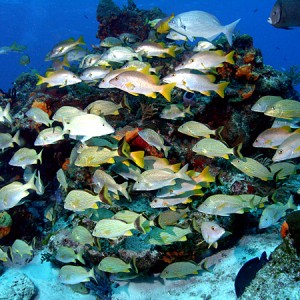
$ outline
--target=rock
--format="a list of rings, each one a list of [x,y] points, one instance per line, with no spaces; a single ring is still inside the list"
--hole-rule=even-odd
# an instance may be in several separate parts
[[[0,278],[1,283],[0,287],[0,291],[1,299],[12,300],[29,300],[33,299],[37,291],[35,286],[31,279],[24,274],[18,271],[12,270],[7,270]]]

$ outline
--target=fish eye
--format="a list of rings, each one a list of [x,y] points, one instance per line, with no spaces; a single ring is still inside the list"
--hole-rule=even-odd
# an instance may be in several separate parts
[[[113,79],[118,80],[119,77],[117,76]]]
[[[76,78],[76,75],[71,76],[74,78]]]
[[[215,231],[214,230],[216,229],[215,226],[211,226],[211,230]]]
[[[171,76],[175,77],[175,73],[174,72]]]
[[[191,64],[193,61],[194,63],[194,59],[190,59]]]
[[[278,152],[278,154],[283,154],[283,149],[279,149]]]

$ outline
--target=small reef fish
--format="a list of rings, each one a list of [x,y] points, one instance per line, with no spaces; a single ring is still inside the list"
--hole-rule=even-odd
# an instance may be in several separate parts
[[[144,168],[145,170],[160,169],[169,169],[173,171],[173,172],[177,172],[180,170],[181,164],[181,163],[170,165],[169,161],[165,158],[161,158],[153,156],[145,156],[144,159]]]
[[[141,60],[140,54],[136,53],[133,49],[129,47],[116,46],[108,49],[101,57],[102,60],[109,62],[113,62],[122,63],[126,61],[130,61],[136,58],[140,60]]]
[[[173,211],[171,210],[160,213],[158,217],[157,218],[157,222],[160,228],[164,229],[167,226],[175,225],[179,220],[186,217],[189,210],[188,206],[187,208],[183,209],[179,209],[175,211]]]
[[[46,59],[46,60],[50,60],[57,57],[64,56],[66,53],[75,48],[79,45],[81,45],[85,44],[85,43],[82,36],[81,36],[77,39],[79,40],[76,40],[73,38],[68,39],[61,42],[60,42],[54,46],[52,50],[47,54]]]
[[[42,161],[42,154],[43,150],[41,150],[39,154],[37,153],[35,149],[31,149],[27,148],[24,147],[15,152],[12,158],[10,159],[9,164],[13,166],[23,167],[21,168],[25,169],[26,166],[39,163],[37,162],[39,161],[41,165]]]
[[[169,39],[177,41],[186,41],[188,40],[187,36],[184,35],[179,33],[180,32],[177,32],[173,30],[172,30],[167,34],[166,38]]]
[[[66,57],[67,62],[71,62],[80,60],[81,59],[87,55],[87,51],[86,50],[79,47],[77,47],[73,49],[69,51],[68,51],[64,57],[65,59]]]
[[[71,262],[75,263],[76,261],[77,260],[83,264],[85,264],[85,262],[82,256],[83,252],[83,251],[80,252],[76,254],[74,250],[71,248],[63,246],[60,246],[57,251],[56,256],[55,254],[55,259],[61,262],[66,263],[71,263]]]
[[[162,198],[154,198],[150,205],[151,208],[170,208],[171,210],[175,210],[175,206],[178,204],[184,204],[191,203],[192,201],[189,197],[183,196],[181,197]]]
[[[99,193],[106,184],[107,188],[107,189],[115,194],[119,194],[117,193],[119,192],[124,195],[129,200],[129,196],[127,190],[128,182],[125,182],[121,184],[118,184],[111,175],[102,170],[99,169],[95,171],[95,172],[92,179],[95,186],[94,187],[94,191],[95,193]]]
[[[7,103],[4,109],[0,106],[0,121],[1,123],[5,122],[6,119],[11,125],[12,121],[12,118],[10,114],[10,103]]]
[[[292,27],[299,27],[300,25],[300,14],[299,9],[300,1],[298,0],[277,0],[273,7],[269,17],[267,20],[268,23],[277,28],[288,29]]]
[[[89,245],[93,246],[95,242],[93,237],[89,231],[89,230],[82,226],[77,226],[73,228],[71,235],[72,240],[81,244],[84,245],[88,244]]]
[[[255,177],[260,179],[264,181],[267,181],[273,179],[273,176],[269,169],[262,164],[256,160],[248,157],[245,157],[241,158],[237,158],[232,160],[231,163],[233,165],[238,169],[247,175],[251,177]]]
[[[115,273],[123,272],[127,273],[130,272],[131,266],[131,264],[130,263],[126,263],[122,260],[118,258],[114,257],[105,257],[105,258],[101,260],[98,266],[98,269],[104,272]]]
[[[71,211],[78,212],[83,211],[89,208],[92,208],[97,209],[98,207],[96,203],[101,201],[99,195],[93,195],[85,191],[81,190],[71,190],[67,195],[65,199],[64,209],[73,210]]]
[[[76,284],[83,282],[87,282],[91,280],[89,279],[92,278],[96,281],[96,279],[94,273],[94,269],[92,269],[88,271],[84,268],[80,266],[66,265],[60,269],[58,277],[59,277],[59,281],[62,283],[71,285]]]
[[[216,49],[216,46],[213,44],[207,41],[199,41],[195,47],[193,49],[194,52],[199,52],[212,50]]]
[[[85,114],[81,115],[73,117],[67,124],[64,119],[63,121],[64,131],[69,131],[69,134],[73,136],[82,136],[81,141],[83,142],[93,137],[105,135],[110,134],[114,132],[114,128],[109,124],[107,122],[103,117],[97,116],[93,114]]]
[[[56,175],[58,181],[61,187],[66,191],[68,187],[68,185],[65,174],[63,170],[63,169],[60,168],[57,172]]]
[[[123,108],[125,104],[126,105],[127,105],[126,101],[119,104],[117,104],[111,101],[103,100],[96,100],[88,105],[84,110],[84,111],[88,113],[93,114],[100,116],[115,115],[119,115],[119,109]]]
[[[265,115],[278,118],[287,119],[300,118],[300,102],[295,100],[285,99],[276,102],[272,105],[268,107],[264,113]]]
[[[112,165],[111,168],[112,171],[121,176],[126,180],[131,179],[135,181],[136,181],[139,176],[140,176],[141,172],[140,168],[139,168],[133,164],[127,161],[123,162],[118,162]]]
[[[57,126],[56,126],[52,128],[47,128],[39,132],[39,133],[34,143],[34,146],[43,146],[53,144],[64,139],[64,135],[65,133],[61,127]]]
[[[111,70],[107,68],[100,66],[93,66],[83,70],[79,76],[80,79],[85,82],[94,82],[99,80],[97,79],[101,79],[105,77]]]
[[[4,46],[0,47],[0,55],[3,54],[7,54],[11,52],[24,52],[27,48],[26,46],[19,44],[16,43],[18,42],[14,42],[11,46]]]
[[[110,71],[101,81],[98,86],[98,87],[102,89],[103,88],[114,88],[116,87],[109,82],[120,74],[129,70],[134,70],[137,68],[133,67],[128,67],[123,69],[123,68]]]
[[[223,62],[226,62],[230,64],[234,64],[235,63],[233,58],[234,54],[234,50],[229,53],[225,55],[225,53],[221,50],[217,50],[215,51],[210,51],[198,52],[191,57],[185,60],[181,63],[175,68],[175,71],[178,71],[182,69],[191,69],[198,70],[202,72],[208,72],[213,68],[219,67],[223,66]]]
[[[176,183],[175,179],[179,178],[188,181],[192,180],[191,179],[185,172],[187,171],[188,165],[186,164],[185,166],[181,168],[178,172],[174,173],[172,170],[168,169],[159,169],[147,170],[140,174],[137,179],[133,187],[133,190],[146,190],[146,191],[158,189],[168,185],[173,185]]]
[[[223,216],[228,216],[233,213],[242,214],[244,213],[245,204],[242,199],[237,196],[226,195],[222,194],[214,194],[216,195],[209,196],[197,209],[198,211],[203,213],[208,214]]]
[[[104,47],[111,48],[109,47],[121,46],[123,44],[122,40],[118,39],[120,38],[112,37],[107,37],[103,39],[100,43],[100,47]]]
[[[168,155],[168,151],[172,148],[165,145],[164,144],[164,140],[162,136],[152,129],[148,128],[146,128],[138,132],[138,135],[145,141],[150,145],[154,147],[160,151],[163,150],[166,158]]]
[[[99,63],[101,59],[101,55],[99,54],[87,54],[82,60],[79,66],[79,68],[83,69],[97,65],[100,65],[97,63]]]
[[[215,130],[212,130],[210,129],[205,125],[199,122],[195,121],[188,121],[180,126],[178,129],[178,131],[184,134],[197,138],[204,137],[209,138],[211,134],[212,135],[219,135],[221,131],[222,131],[224,127],[223,126]]]
[[[266,228],[275,224],[280,218],[284,216],[286,211],[289,209],[295,210],[297,207],[293,202],[293,197],[291,196],[288,201],[285,205],[283,203],[279,202],[270,205],[266,207],[263,211],[259,221],[259,229],[261,229]]]
[[[277,149],[274,156],[272,157],[272,161],[275,162],[281,161],[289,159],[296,158],[300,156],[300,146],[299,148],[300,142],[300,133],[296,133],[284,140],[284,141]]]
[[[171,83],[164,85],[159,85],[159,80],[158,76],[146,74],[142,72],[136,71],[126,71],[121,73],[109,81],[110,84],[114,86],[133,95],[137,96],[140,94],[146,95],[147,97],[156,98],[156,92],[160,93],[165,97],[167,101],[171,101],[171,92],[175,85],[175,83]]]
[[[87,113],[75,107],[71,106],[63,106],[59,108],[52,117],[52,120],[60,122],[66,121],[64,122],[69,123],[71,119],[77,116],[85,115]]]
[[[18,239],[16,239],[12,245],[11,248],[11,255],[14,261],[16,254],[23,258],[24,255],[28,255],[31,257],[33,254],[33,250],[32,246],[27,244],[25,241]]]
[[[145,56],[149,58],[155,57],[159,57],[163,58],[167,55],[174,57],[176,56],[175,51],[177,48],[177,46],[165,47],[167,46],[163,43],[159,43],[146,41],[141,44],[135,48],[135,52],[139,53],[140,55]]]
[[[194,41],[194,37],[201,37],[206,39],[210,41],[218,37],[222,32],[226,37],[229,44],[232,45],[232,39],[233,33],[237,24],[239,23],[240,19],[239,19],[232,23],[224,26],[221,25],[219,21],[215,16],[203,11],[190,11],[179,14],[174,17],[169,23],[170,28],[182,34],[187,36],[190,41]]]
[[[38,74],[35,75],[38,77],[38,81],[36,85],[40,85],[44,83],[47,83],[47,87],[59,86],[61,88],[70,85],[76,84],[82,81],[77,75],[72,72],[71,71],[62,69],[63,70],[50,71],[46,72],[45,77],[41,76]]]
[[[208,248],[210,248],[212,246],[215,248],[217,248],[218,244],[217,242],[220,238],[225,232],[224,228],[220,227],[217,223],[209,221],[205,222],[202,222],[200,226],[201,232],[202,235],[205,242],[209,244]]]
[[[7,133],[0,133],[0,148],[3,153],[3,150],[7,148],[15,146],[12,144],[15,143],[20,146],[21,144],[20,135],[20,131],[17,131],[13,137],[12,136],[11,134]]]
[[[164,82],[169,83],[175,82],[177,87],[185,90],[189,92],[195,92],[193,91],[199,92],[207,96],[210,96],[210,91],[214,91],[222,98],[224,98],[224,89],[228,86],[229,82],[223,82],[216,84],[214,82],[216,77],[212,75],[206,75],[193,73],[193,70],[185,69],[181,69],[168,75],[162,79]]]
[[[253,147],[268,148],[273,148],[273,149],[280,145],[289,137],[294,134],[289,126],[283,126],[285,127],[275,128],[271,128],[267,129],[260,133],[253,143]]]
[[[201,266],[200,266],[193,262],[175,262],[170,264],[161,272],[160,277],[168,279],[179,278],[183,278],[189,275],[197,275],[199,270],[202,270]]]
[[[47,126],[51,126],[53,122],[53,121],[49,119],[49,115],[44,111],[42,109],[35,107],[33,107],[29,109],[25,114],[29,119],[35,121],[36,123],[40,123],[45,125]]]
[[[122,236],[131,236],[132,234],[131,230],[135,230],[135,226],[133,222],[128,224],[125,222],[121,220],[113,219],[103,219],[98,222],[97,223],[93,231],[92,235],[96,237],[112,239],[118,238]]]
[[[268,166],[273,176],[276,175],[276,179],[280,179],[280,180],[292,175],[296,174],[297,170],[297,165],[287,162],[277,162],[279,163],[274,163]]]
[[[119,35],[119,39],[124,43],[134,43],[138,41],[140,39],[139,36],[136,35],[131,33],[126,32],[124,33],[123,33]]]
[[[281,98],[283,97],[278,96],[274,96],[268,95],[269,96],[264,96],[259,99],[251,108],[252,111],[258,112],[262,112],[264,113],[268,107],[270,107],[276,103],[277,102],[284,99]]]
[[[193,146],[192,149],[195,152],[199,155],[203,155],[210,158],[218,157],[222,157],[226,159],[229,159],[229,155],[235,155],[235,148],[229,148],[223,143],[221,141],[209,138],[205,138],[203,139],[202,139]],[[237,152],[239,152],[238,149]]]
[[[165,228],[164,229],[156,227],[155,227],[150,231],[149,236],[148,242],[149,244],[158,245],[167,245],[171,244],[175,242],[182,242],[187,240],[187,239],[186,235],[192,232],[190,228],[181,228],[177,226],[165,226]]]
[[[85,146],[81,152],[78,155],[74,163],[76,166],[85,167],[97,167],[105,163],[112,163],[116,160],[113,158],[119,155],[118,150],[111,150],[107,148],[105,148],[94,146]]]
[[[164,119],[175,120],[179,118],[183,118],[187,115],[186,114],[194,115],[193,114],[190,109],[190,107],[189,105],[186,109],[183,105],[179,104],[171,104],[167,106],[165,106],[160,115],[160,117]]]

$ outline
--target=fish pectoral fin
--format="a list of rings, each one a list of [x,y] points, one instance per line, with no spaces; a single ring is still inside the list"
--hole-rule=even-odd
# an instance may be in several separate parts
[[[131,231],[129,230],[123,234],[125,235],[123,236],[132,236],[133,235]]]
[[[152,93],[146,94],[147,97],[156,98],[157,97],[155,92],[150,92]]]
[[[129,82],[124,85],[129,89],[132,90],[136,87],[135,86],[133,83]]]

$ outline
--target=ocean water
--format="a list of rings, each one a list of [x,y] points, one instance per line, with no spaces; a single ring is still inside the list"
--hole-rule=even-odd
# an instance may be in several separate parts
[[[27,67],[19,64],[21,53],[10,53],[6,55],[0,55],[0,89],[8,90],[18,75],[31,69],[36,69],[42,74],[51,63],[43,61],[46,54],[59,41],[72,37],[77,38],[82,34],[88,46],[100,43],[96,36],[98,24],[96,17],[96,11],[99,0],[80,1],[76,0],[26,0],[0,0],[0,26],[1,30],[0,47],[9,46],[15,41],[29,48],[24,52],[29,55],[31,62]],[[238,32],[251,35],[254,39],[255,47],[262,49],[265,64],[270,65],[279,70],[285,70],[294,65],[300,65],[300,45],[299,41],[300,35],[300,29],[284,30],[274,28],[266,21],[275,1],[250,1],[230,0],[226,1],[208,0],[186,1],[172,0],[174,1],[160,0],[153,1],[135,0],[139,9],[150,9],[154,7],[160,7],[166,14],[177,13],[192,10],[201,10],[209,12],[217,16],[222,24],[227,24],[241,17],[241,20],[237,27]],[[120,6],[126,5],[128,1],[118,0],[114,2]]]

